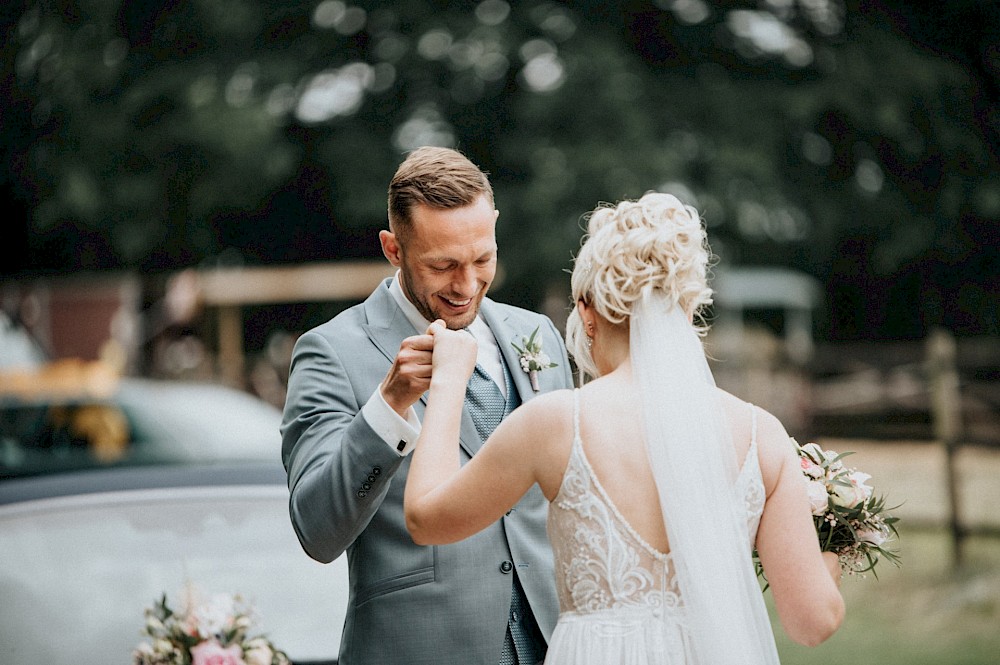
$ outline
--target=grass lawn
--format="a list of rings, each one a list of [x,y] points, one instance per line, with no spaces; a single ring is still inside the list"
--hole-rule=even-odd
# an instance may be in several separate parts
[[[801,647],[785,637],[768,596],[779,652],[783,665],[814,665],[821,663],[861,665],[994,665],[1000,662],[1000,539],[971,539],[966,542],[966,564],[961,572],[953,572],[950,540],[944,531],[906,530],[905,523],[900,525],[899,549],[902,556],[901,569],[884,560],[879,566],[879,577],[844,578],[841,588],[846,599],[847,612],[844,624],[830,640],[816,648]]]

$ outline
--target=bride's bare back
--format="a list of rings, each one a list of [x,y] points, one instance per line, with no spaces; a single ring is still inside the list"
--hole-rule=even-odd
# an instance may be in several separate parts
[[[587,384],[580,391],[580,433],[584,452],[602,486],[625,520],[654,548],[665,553],[670,549],[660,509],[658,492],[651,472],[646,450],[640,400],[631,381],[631,373],[622,368],[617,372]],[[730,427],[737,461],[742,464],[749,448],[752,435],[751,415],[746,403],[720,389],[718,394]],[[565,470],[573,435],[571,416],[563,410],[572,408],[571,400],[560,402],[558,442],[553,430],[546,431],[553,436],[545,443],[559,449],[553,468]],[[549,482],[542,484],[542,489],[551,500],[562,481],[553,474]]]

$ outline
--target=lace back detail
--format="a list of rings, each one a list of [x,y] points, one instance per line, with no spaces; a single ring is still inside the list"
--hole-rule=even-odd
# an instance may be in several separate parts
[[[748,404],[751,414],[751,442],[741,470],[737,478],[736,487],[736,496],[743,499],[746,509],[748,531],[751,547],[754,545],[766,498],[765,490],[762,479],[758,454],[757,433],[757,409],[754,405]]]
[[[632,606],[652,608],[676,607],[680,605],[669,554],[660,553],[647,544],[622,517],[598,481],[583,451],[579,423],[579,392],[574,390],[574,436],[570,456],[559,493],[550,506],[548,528],[555,555],[558,592],[562,611],[586,613]]]
[[[682,598],[675,579],[672,556],[652,548],[622,516],[596,476],[583,450],[579,422],[579,390],[574,392],[574,435],[569,458],[560,489],[549,509],[548,531],[555,555],[557,588],[562,613],[586,614],[612,610],[645,610],[660,615],[664,612],[674,612],[678,625],[683,623]],[[754,540],[764,501],[764,490],[757,457],[756,434],[756,411],[751,405],[753,434],[747,456],[736,483],[734,499],[745,501],[751,544]]]

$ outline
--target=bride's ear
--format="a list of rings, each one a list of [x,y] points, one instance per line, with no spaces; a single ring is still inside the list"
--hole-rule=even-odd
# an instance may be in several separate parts
[[[588,338],[592,338],[594,336],[596,324],[595,318],[596,314],[595,310],[590,306],[581,298],[576,303],[577,310],[583,324],[583,328],[585,333]]]

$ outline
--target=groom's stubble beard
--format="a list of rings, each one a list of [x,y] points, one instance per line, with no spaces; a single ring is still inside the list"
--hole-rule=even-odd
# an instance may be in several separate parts
[[[417,282],[404,260],[400,264],[401,287],[405,296],[425,319],[432,322],[438,319],[444,320],[447,327],[452,330],[460,330],[468,327],[477,318],[481,303],[487,292],[489,284],[480,290],[474,298],[473,305],[470,311],[460,317],[448,317],[433,308],[429,302],[419,296],[410,285]]]

